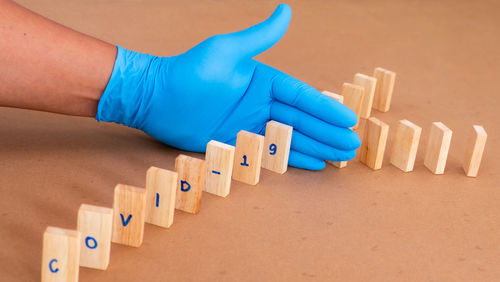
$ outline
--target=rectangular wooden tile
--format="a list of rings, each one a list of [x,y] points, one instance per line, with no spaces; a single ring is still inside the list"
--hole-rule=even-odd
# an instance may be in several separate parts
[[[113,213],[113,229],[112,242],[135,247],[140,247],[143,241],[145,217],[146,197],[146,189],[122,184],[118,184],[115,188],[114,192]]]
[[[78,281],[79,271],[80,249],[81,233],[76,230],[71,230],[54,227],[47,227],[44,233],[43,238],[41,281],[44,282],[52,281],[67,282],[73,282]]]
[[[400,120],[396,131],[395,138],[393,143],[390,161],[393,165],[406,172],[409,172],[413,170],[415,160],[418,148],[421,132],[422,128],[414,124],[407,120]]]
[[[376,118],[372,117],[367,120],[364,131],[360,152],[360,161],[366,165],[374,170],[380,169],[382,166],[388,134],[389,126],[385,123]]]
[[[173,224],[175,208],[177,185],[178,176],[177,172],[172,171],[155,167],[151,167],[147,170],[146,177],[146,199],[145,222],[166,228],[168,228]]]
[[[465,158],[463,166],[465,172],[467,176],[472,177],[476,177],[478,173],[487,138],[487,134],[485,130],[482,126],[478,125],[474,125],[472,134],[469,139],[468,145],[466,151]]]
[[[358,73],[354,75],[353,84],[364,87],[364,95],[363,100],[361,106],[359,117],[365,119],[369,118],[371,114],[371,111],[373,103],[373,99],[377,83],[377,79],[373,77]]]
[[[201,203],[204,181],[205,161],[200,159],[180,154],[175,161],[175,170],[177,171],[178,175],[176,198],[176,209],[195,214],[199,212]]]
[[[342,95],[344,98],[344,105],[354,111],[354,112],[358,117],[358,121],[356,125],[352,127],[352,129],[356,129],[358,127],[359,123],[359,119],[364,97],[364,91],[365,91],[364,87],[356,85],[349,83],[344,83],[342,89]]]
[[[113,218],[113,209],[104,207],[82,204],[79,209],[77,226],[81,234],[80,266],[103,270],[106,270],[109,264],[110,256],[110,252]]]
[[[379,111],[383,112],[387,112],[390,108],[393,92],[396,77],[396,73],[379,67],[374,70],[374,76],[377,80],[376,87],[374,94],[373,103],[373,107]]]
[[[277,173],[282,174],[286,172],[288,167],[288,161],[292,136],[293,128],[294,127],[271,120],[267,123],[266,128],[262,161],[262,168],[268,169]]]
[[[322,93],[339,102],[343,104],[344,97],[341,95],[331,92],[325,90]],[[338,168],[343,168],[347,166],[347,161],[331,161],[327,160],[327,164],[328,163]]]
[[[452,130],[446,127],[443,123],[439,122],[434,122],[432,125],[427,145],[426,152],[424,160],[424,164],[429,170],[435,174],[443,174],[445,169],[448,154],[452,136]]]
[[[264,136],[263,136],[243,130],[238,133],[236,142],[234,163],[233,172],[233,179],[251,185],[255,185],[259,182],[264,141]]]
[[[205,178],[204,191],[223,197],[226,197],[230,192],[232,172],[233,170],[235,148],[236,147],[213,140],[207,143],[205,159]]]

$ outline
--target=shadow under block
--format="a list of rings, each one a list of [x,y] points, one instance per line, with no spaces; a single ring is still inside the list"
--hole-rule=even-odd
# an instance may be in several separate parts
[[[166,228],[170,227],[173,223],[174,217],[177,185],[178,176],[176,172],[155,167],[151,167],[147,170],[146,177],[146,199],[145,222]]]
[[[362,105],[364,97],[364,91],[365,91],[364,87],[356,85],[349,83],[344,83],[342,87],[342,95],[344,98],[343,104],[352,110],[357,115],[358,119],[357,123],[351,129],[356,129],[359,124],[359,119]]]
[[[78,230],[81,234],[80,266],[97,269],[106,270],[109,265],[113,218],[113,209],[104,207],[82,204],[79,209],[78,214]]]
[[[135,247],[140,247],[143,241],[145,216],[146,198],[146,189],[122,184],[118,184],[115,188],[114,194],[113,211],[113,229],[112,242]]]
[[[445,169],[446,163],[451,141],[452,135],[452,130],[446,127],[443,123],[439,122],[434,122],[432,125],[429,136],[424,160],[424,164],[429,170],[435,174],[443,174]]]
[[[374,94],[376,89],[377,79],[373,77],[358,73],[354,75],[353,84],[360,86],[364,88],[364,95],[360,110],[359,117],[365,119],[370,118],[373,101]]]
[[[233,171],[234,155],[235,147],[227,144],[213,140],[207,143],[205,158],[205,176],[204,191],[223,197],[226,197],[230,192],[232,172]]]
[[[242,130],[238,133],[237,137],[233,170],[233,179],[251,185],[255,185],[259,182],[264,141],[264,136]]]
[[[341,95],[331,92],[325,90],[322,93],[339,102],[343,104],[344,97]],[[343,168],[347,166],[347,161],[333,161],[327,160],[327,164],[328,163],[338,168]]]
[[[81,233],[75,230],[70,230],[48,226],[45,231],[43,237],[42,265],[41,278],[42,282],[52,281],[67,282],[71,282],[78,281],[79,271],[80,247]]]
[[[292,126],[287,125],[271,120],[266,124],[266,131],[264,139],[264,146],[262,160],[262,167],[280,174],[286,173],[288,166],[288,162],[291,143],[293,128]]]
[[[387,124],[377,119],[377,118],[372,117],[367,120],[364,131],[360,152],[360,161],[366,165],[374,170],[380,169],[382,166],[383,160],[389,128]]]
[[[390,108],[396,76],[396,72],[389,71],[379,67],[374,70],[374,76],[377,80],[376,86],[373,99],[373,108],[379,111],[383,112],[387,112]]]
[[[200,159],[180,154],[175,161],[175,169],[178,174],[176,197],[176,209],[178,209],[189,213],[196,214],[199,212],[200,208],[203,189],[205,168],[205,161]]]
[[[463,166],[465,172],[467,176],[471,177],[475,177],[477,176],[481,161],[487,138],[487,134],[485,130],[482,126],[478,125],[473,125],[473,134],[470,136],[467,149],[466,148],[465,159]]]
[[[414,124],[407,120],[400,120],[398,126],[396,130],[395,138],[392,146],[392,150],[390,160],[391,164],[392,164],[405,172],[409,172],[413,170],[417,152],[422,129],[418,126]]]

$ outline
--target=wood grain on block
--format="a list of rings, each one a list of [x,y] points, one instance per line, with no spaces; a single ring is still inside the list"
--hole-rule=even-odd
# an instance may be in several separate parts
[[[80,266],[104,270],[108,268],[110,257],[110,252],[113,218],[113,209],[104,207],[82,204],[79,209],[78,214],[78,230],[81,234]]]
[[[380,169],[382,166],[383,160],[389,128],[387,124],[377,119],[377,118],[372,117],[367,120],[364,131],[360,152],[360,161],[366,165],[374,170]]]
[[[251,185],[255,185],[259,182],[264,141],[264,136],[242,130],[237,134],[233,172],[233,179]]]
[[[356,85],[349,83],[344,83],[342,89],[342,95],[344,98],[344,102],[343,104],[352,110],[356,114],[358,118],[358,122],[352,128],[352,129],[356,129],[358,127],[359,123],[359,119],[362,105],[364,97],[364,91],[365,91],[364,87]]]
[[[178,175],[176,198],[176,209],[195,214],[197,214],[200,210],[203,188],[204,183],[205,161],[200,159],[181,154],[175,159],[175,170],[177,171]]]
[[[393,143],[390,161],[393,165],[406,172],[409,172],[413,170],[414,165],[417,152],[422,129],[418,126],[414,124],[407,120],[400,120],[398,126],[396,130],[395,138]]]
[[[335,93],[324,90],[322,93],[330,97],[343,104],[344,98],[343,96]],[[347,161],[333,161],[327,160],[327,164],[328,163],[338,168],[343,168],[347,166]]]
[[[112,242],[135,247],[140,247],[143,241],[146,201],[146,189],[122,184],[118,184],[115,188],[114,194],[113,211],[113,229]]]
[[[71,282],[78,281],[79,271],[81,233],[76,230],[70,230],[54,227],[47,227],[44,233],[43,239],[41,282],[53,281],[66,282]]]
[[[445,169],[446,163],[451,141],[452,135],[452,130],[446,127],[443,123],[439,122],[434,122],[432,125],[429,136],[424,160],[424,165],[431,171],[435,174],[443,174]]]
[[[147,170],[146,179],[146,199],[145,222],[167,228],[173,224],[175,208],[177,185],[178,176],[177,172],[172,171],[155,167],[151,167]]]
[[[364,87],[364,95],[360,110],[359,117],[365,119],[370,118],[373,101],[374,94],[376,89],[377,79],[373,77],[358,73],[354,75],[353,84]]]
[[[374,94],[373,101],[373,107],[379,111],[383,112],[387,112],[390,108],[393,92],[396,77],[396,73],[379,67],[374,70],[374,76],[377,80],[376,87]]]
[[[223,197],[226,197],[230,192],[232,172],[233,170],[234,156],[235,148],[236,147],[213,140],[207,143],[205,161],[205,178],[204,191]]]
[[[466,150],[465,159],[463,167],[467,176],[471,177],[475,177],[477,176],[481,161],[487,138],[487,134],[485,130],[482,126],[478,125],[474,125],[472,134],[469,139],[468,146]]]
[[[288,166],[288,162],[291,142],[293,129],[294,127],[271,120],[267,123],[266,128],[262,161],[262,167],[281,174],[286,173]]]

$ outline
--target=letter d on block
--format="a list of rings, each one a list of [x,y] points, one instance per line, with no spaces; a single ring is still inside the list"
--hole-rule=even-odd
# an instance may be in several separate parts
[[[113,209],[113,229],[112,242],[131,246],[138,247],[142,244],[144,231],[146,200],[146,189],[120,184],[115,187]]]
[[[51,281],[72,282],[78,281],[80,252],[80,245],[81,233],[75,230],[70,230],[53,227],[47,227],[47,228],[43,236],[43,246],[42,265],[41,282]]]
[[[200,208],[203,189],[205,164],[205,160],[203,160],[180,154],[176,159],[175,164],[175,168],[178,174],[178,186],[176,194],[176,209],[195,214],[199,212]]]

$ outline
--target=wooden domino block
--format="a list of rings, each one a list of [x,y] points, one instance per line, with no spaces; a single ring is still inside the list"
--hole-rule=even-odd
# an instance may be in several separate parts
[[[422,128],[414,124],[407,120],[400,120],[397,128],[395,138],[393,143],[390,161],[392,164],[405,172],[409,172],[413,170],[415,160],[416,156]]]
[[[264,136],[242,130],[237,134],[233,172],[233,179],[251,185],[255,185],[259,182],[264,141]]]
[[[151,167],[147,170],[146,177],[146,199],[145,222],[166,228],[168,228],[172,225],[174,217],[178,174],[176,172],[155,167]]]
[[[366,165],[374,170],[380,169],[382,166],[383,160],[389,128],[387,124],[377,119],[378,118],[371,117],[367,121],[364,131],[364,133],[360,151],[360,161]]]
[[[373,101],[373,108],[377,109],[378,111],[385,112],[389,110],[392,98],[395,81],[396,73],[391,71],[386,70],[379,67],[374,70],[374,76],[377,80]]]
[[[452,136],[452,130],[446,127],[443,123],[439,122],[433,122],[428,140],[424,161],[424,165],[431,171],[435,174],[443,174],[445,169],[448,154]]]
[[[204,181],[205,161],[200,159],[180,154],[175,161],[175,170],[177,171],[178,175],[176,198],[176,209],[195,214],[199,213]]]
[[[113,229],[112,242],[135,247],[140,247],[143,241],[146,203],[146,189],[122,184],[118,184],[115,188],[114,192],[113,213]]]
[[[234,155],[235,148],[236,147],[213,140],[207,144],[205,162],[205,176],[204,191],[223,197],[226,197],[230,192],[232,172],[233,171]]]
[[[288,166],[288,161],[291,143],[293,128],[292,126],[286,125],[272,120],[267,123],[264,141],[264,146],[262,160],[262,167],[281,174],[286,173]]]
[[[344,105],[354,111],[354,112],[358,117],[358,122],[352,128],[352,129],[356,129],[358,127],[359,123],[359,118],[364,97],[364,91],[365,91],[364,87],[356,85],[349,83],[344,83],[342,89],[342,94],[344,98]]]
[[[41,279],[42,282],[54,281],[67,282],[71,282],[78,281],[79,270],[80,248],[81,233],[75,230],[70,230],[53,227],[47,227],[44,233],[43,238],[42,264]]]
[[[104,207],[82,204],[79,209],[78,214],[78,230],[81,234],[80,266],[104,270],[106,270],[108,266],[110,257],[110,252],[113,218],[113,209]]]
[[[473,134],[470,138],[468,144],[465,156],[465,160],[463,166],[465,172],[467,176],[471,177],[475,177],[477,176],[481,161],[487,138],[487,134],[485,130],[482,126],[478,125],[473,125]]]
[[[364,95],[363,100],[361,106],[359,117],[365,119],[369,118],[371,114],[372,104],[377,82],[377,79],[373,77],[358,73],[354,75],[353,84],[364,87]]]
[[[343,104],[344,97],[341,95],[331,92],[325,90],[322,93],[330,97]],[[343,168],[347,166],[347,161],[328,161],[326,162],[338,168]]]

